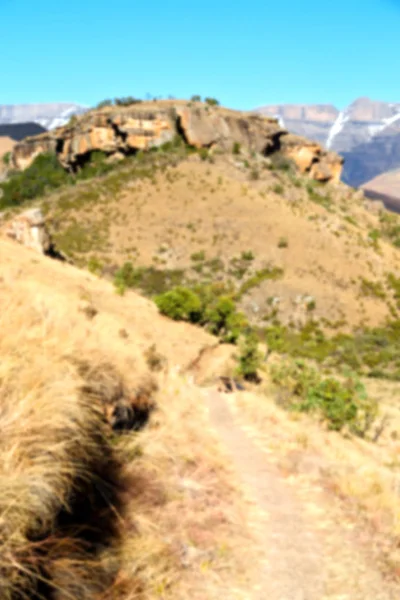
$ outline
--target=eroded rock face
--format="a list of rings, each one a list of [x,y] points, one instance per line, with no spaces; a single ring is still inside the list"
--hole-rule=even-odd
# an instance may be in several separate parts
[[[12,157],[13,166],[18,169],[26,169],[39,153],[55,151],[63,167],[74,170],[94,151],[102,151],[110,155],[123,155],[160,146],[180,135],[188,145],[198,148],[217,148],[230,152],[236,142],[245,150],[267,155],[280,151],[293,160],[301,171],[320,181],[337,181],[340,177],[343,161],[338,155],[323,150],[318,144],[297,136],[289,135],[287,131],[281,128],[276,119],[201,104],[175,101],[162,101],[136,104],[126,107],[110,107],[89,112],[65,126],[38,136],[28,138],[15,146]]]
[[[51,241],[45,225],[45,220],[40,209],[35,208],[22,213],[7,223],[5,230],[6,235],[24,246],[42,254],[47,254],[51,249]]]
[[[331,181],[335,183],[339,183],[344,161],[340,156],[335,153],[324,150],[319,144],[298,136],[288,134],[282,138],[281,143],[283,153],[294,161],[302,174],[309,173],[311,178],[322,182]]]

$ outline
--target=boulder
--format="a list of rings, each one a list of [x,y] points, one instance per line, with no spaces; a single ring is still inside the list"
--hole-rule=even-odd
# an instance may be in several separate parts
[[[324,150],[319,144],[302,137],[290,134],[281,137],[281,149],[282,153],[294,162],[302,174],[309,174],[312,179],[323,182],[331,181],[334,183],[339,183],[344,161],[338,154]]]
[[[20,214],[7,223],[5,230],[6,235],[24,246],[42,254],[47,254],[51,249],[51,242],[50,237],[46,229],[45,220],[40,209],[37,208],[26,211]]]
[[[319,181],[339,181],[343,164],[343,160],[337,154],[325,151],[318,143],[290,134],[281,127],[276,119],[199,103],[190,103],[182,101],[160,101],[135,104],[125,107],[115,106],[92,110],[75,119],[68,125],[37,136],[27,138],[15,146],[12,155],[12,166],[17,169],[26,169],[39,153],[55,152],[65,169],[74,170],[86,161],[92,152],[101,151],[110,156],[130,154],[140,150],[146,150],[163,145],[178,136],[191,146],[197,148],[217,148],[230,153],[235,143],[244,150],[268,157],[278,151],[294,161],[300,171]]]

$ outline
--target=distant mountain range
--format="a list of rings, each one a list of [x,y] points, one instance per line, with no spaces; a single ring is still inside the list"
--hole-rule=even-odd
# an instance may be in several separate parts
[[[0,105],[0,125],[19,123],[24,123],[33,122],[39,124],[45,129],[53,129],[57,127],[65,125],[73,115],[78,115],[87,111],[88,107],[73,103],[51,103],[47,104],[34,104],[12,105]]]
[[[29,136],[32,136],[40,134],[46,131],[44,127],[34,122],[24,122],[22,123],[18,123],[0,124],[0,138],[9,138],[15,142],[20,141]]]
[[[345,157],[343,180],[353,186],[361,186],[381,174],[400,167],[400,103],[387,103],[360,97],[342,111],[331,105],[286,105],[264,106],[255,111],[262,114],[277,117],[283,126],[294,133],[314,139],[329,149],[334,150]]]

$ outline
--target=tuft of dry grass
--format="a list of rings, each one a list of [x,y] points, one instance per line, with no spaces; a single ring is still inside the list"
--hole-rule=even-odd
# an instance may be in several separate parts
[[[0,416],[1,428],[0,451],[0,587],[3,599],[50,597],[50,591],[56,591],[56,598],[89,598],[113,581],[115,566],[111,561],[104,561],[104,553],[108,553],[118,536],[118,513],[120,509],[121,469],[107,439],[104,420],[99,406],[84,393],[83,381],[63,354],[59,331],[37,307],[28,305],[14,293],[6,307],[3,303],[0,324],[2,335],[0,342]]]

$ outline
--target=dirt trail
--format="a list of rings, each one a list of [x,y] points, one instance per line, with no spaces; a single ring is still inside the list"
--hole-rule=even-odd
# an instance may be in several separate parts
[[[358,542],[350,523],[343,519],[335,504],[329,505],[322,489],[309,481],[296,479],[295,485],[289,479],[285,479],[270,459],[267,448],[260,448],[233,417],[226,397],[212,390],[208,395],[211,422],[221,440],[248,495],[252,500],[257,510],[254,525],[262,553],[260,560],[259,578],[248,600],[398,600],[400,596],[400,585],[385,578],[374,563],[368,549]]]

